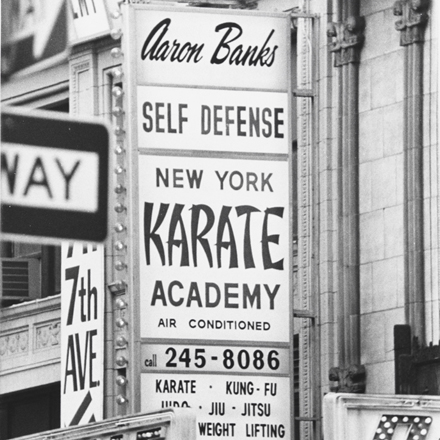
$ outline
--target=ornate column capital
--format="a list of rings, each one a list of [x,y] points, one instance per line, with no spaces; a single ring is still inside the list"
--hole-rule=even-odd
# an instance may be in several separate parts
[[[342,23],[329,23],[327,31],[327,35],[334,39],[330,44],[330,51],[335,53],[335,60],[334,65],[337,67],[351,63],[358,63],[360,60],[360,50],[364,40],[363,31],[365,27],[365,22],[364,17],[348,17],[346,21]]]
[[[428,19],[427,11],[429,4],[429,0],[399,0],[394,3],[393,11],[395,16],[403,17],[395,23],[395,28],[401,32],[400,39],[400,46],[406,46],[418,42],[424,42],[424,29]]]
[[[330,387],[330,392],[349,393],[365,393],[366,385],[366,370],[364,365],[350,365],[348,368],[332,367],[329,372],[329,379],[334,382],[338,382],[337,386]]]

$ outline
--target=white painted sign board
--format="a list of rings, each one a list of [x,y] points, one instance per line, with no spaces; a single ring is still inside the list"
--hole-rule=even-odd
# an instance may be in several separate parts
[[[139,145],[149,145],[165,151],[176,149],[182,150],[213,151],[282,154],[287,154],[288,122],[288,98],[286,93],[278,92],[269,92],[208,89],[167,87],[164,95],[164,87],[138,86],[137,91],[139,139]]]
[[[288,190],[288,165],[286,161],[239,160],[228,158],[173,157],[140,154],[139,166],[143,171],[139,188],[139,225],[141,245],[139,249],[141,308],[144,312],[140,324],[142,338],[164,338],[178,340],[239,340],[289,343],[289,305]]]
[[[134,28],[138,30],[134,36],[137,63],[136,76],[136,84],[152,84],[222,88],[273,90],[285,91],[290,80],[288,74],[290,59],[290,35],[287,39],[287,16],[272,14],[238,14],[236,10],[228,15],[219,10],[209,10],[190,8],[180,9],[152,8],[146,13],[142,13],[139,7],[130,24]]]
[[[140,5],[122,5],[125,31],[123,37],[124,75],[127,80],[126,110],[134,117],[127,119],[133,179],[130,187],[135,207],[134,239],[129,247],[133,252],[130,282],[134,293],[139,292],[138,323],[140,333],[141,411],[174,406],[195,408],[198,417],[197,437],[220,436],[225,438],[264,437],[290,438],[293,403],[291,268],[290,132],[290,16],[282,14],[268,15],[241,11],[207,10],[196,8],[169,8]]]
[[[73,18],[73,28],[76,37],[69,42],[74,43],[78,40],[84,40],[101,34],[110,32],[109,11],[107,11],[105,0],[69,0],[71,6]],[[115,3],[115,11],[117,5]]]

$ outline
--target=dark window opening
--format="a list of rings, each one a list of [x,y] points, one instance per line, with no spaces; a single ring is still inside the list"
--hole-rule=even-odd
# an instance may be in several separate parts
[[[54,429],[60,428],[60,382],[57,383],[8,394],[0,395],[0,440],[4,440]]]

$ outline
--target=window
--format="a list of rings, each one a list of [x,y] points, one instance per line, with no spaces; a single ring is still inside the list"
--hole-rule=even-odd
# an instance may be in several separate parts
[[[48,430],[60,428],[60,382],[0,396],[0,440],[4,440]]]

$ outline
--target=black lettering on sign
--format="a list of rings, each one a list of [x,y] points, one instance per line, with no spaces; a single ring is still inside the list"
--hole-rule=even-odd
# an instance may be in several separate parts
[[[1,153],[1,173],[6,176],[8,184],[8,189],[10,194],[15,194],[15,187],[16,179],[18,171],[19,156],[20,155],[16,154],[13,160],[13,165],[8,163],[8,159],[4,152]]]
[[[253,403],[244,403],[243,407],[243,411],[240,416],[259,417],[270,417],[271,413],[271,407],[270,403],[257,403],[251,402]]]
[[[181,188],[200,189],[203,174],[203,170],[175,169],[171,169],[166,168],[163,170],[159,168],[156,168],[156,187],[175,188]]]
[[[275,383],[265,383],[264,386],[264,394],[265,396],[269,394],[272,396],[276,396],[277,392],[277,384]]]
[[[261,176],[254,172],[247,172],[245,173],[235,170],[231,172],[226,171],[221,175],[218,171],[214,171],[219,180],[220,190],[224,190],[227,186],[235,191],[242,190],[259,192],[258,191],[264,192],[267,188],[268,192],[273,192],[273,188],[270,182],[273,173],[268,174],[262,171]]]
[[[171,18],[166,18],[157,24],[151,31],[145,40],[141,52],[141,59],[143,60],[147,59],[151,61],[163,61],[168,60],[171,62],[176,62],[181,63],[186,61],[188,63],[191,61],[195,63],[200,62],[203,57],[201,53],[204,47],[204,44],[199,45],[188,42],[183,43],[174,38],[172,44],[170,40],[166,40],[165,37],[169,30],[171,22]]]
[[[79,275],[79,266],[74,266],[65,270],[65,280],[73,280],[71,295],[66,325],[72,325],[75,311],[76,297],[79,296],[80,300],[79,314],[81,322],[84,322],[97,319],[98,306],[97,303],[98,299],[97,297],[98,293],[96,287],[91,287],[91,270],[88,268],[87,275],[87,289],[85,288],[83,276],[80,280],[81,288],[77,290]]]
[[[211,409],[208,415],[215,415],[224,416],[225,414],[225,403],[223,402],[212,402],[211,405]]]
[[[226,22],[219,25],[215,28],[216,32],[224,31],[223,36],[217,46],[210,60],[211,64],[219,64],[228,63],[229,65],[244,66],[265,66],[269,67],[275,62],[275,53],[278,47],[277,44],[269,48],[269,43],[276,30],[271,30],[265,41],[261,47],[257,45],[244,48],[242,44],[231,45],[243,35],[243,29],[239,24],[232,22]]]
[[[212,134],[216,136],[230,136],[247,137],[284,138],[284,134],[282,128],[284,125],[284,110],[281,106],[273,109],[265,107],[265,108],[241,106],[229,106],[215,105],[211,107],[207,105],[201,105],[201,135],[207,135]]]
[[[142,111],[145,121],[142,126],[144,131],[148,133],[153,132],[159,133],[182,134],[183,132],[183,124],[189,120],[182,112],[188,108],[188,104],[177,104],[177,116],[176,113],[176,109],[172,107],[172,103],[159,103],[161,102],[152,103],[147,101],[143,103]]]
[[[172,209],[170,218],[166,218],[169,211],[169,204],[160,203],[155,220],[153,214],[154,203],[144,202],[144,247],[147,266],[151,264],[152,243],[154,244],[162,265],[172,266],[175,262],[173,256],[178,249],[180,256],[180,260],[178,264],[182,267],[189,266],[191,262],[196,268],[199,261],[198,255],[201,248],[210,268],[214,265],[213,253],[216,257],[216,264],[219,269],[224,266],[224,254],[229,256],[228,268],[238,268],[240,262],[246,269],[255,267],[253,249],[251,243],[261,243],[261,257],[264,270],[272,269],[283,270],[284,266],[284,259],[273,262],[269,245],[279,245],[279,234],[269,234],[269,219],[275,217],[283,218],[284,212],[284,207],[269,207],[262,212],[256,207],[245,205],[238,206],[234,209],[230,206],[222,206],[219,213],[215,214],[213,209],[207,205],[193,205],[185,209],[185,205],[176,203]],[[238,228],[236,219],[245,215],[244,229],[240,226],[244,238],[242,256],[242,260],[238,258],[238,248],[235,236]],[[261,235],[252,237],[251,232],[257,230],[251,227],[251,218],[261,223]],[[269,185],[270,174],[266,179],[264,185]],[[212,229],[211,240],[207,236]],[[165,251],[164,238],[167,249],[167,257]],[[190,262],[190,247],[192,258]],[[211,242],[215,237],[215,243]]]
[[[184,407],[188,408],[190,407],[187,401],[181,401],[183,402],[175,401],[161,401],[161,408],[180,407]]]
[[[228,436],[234,437],[234,434],[236,423],[231,423],[209,422],[198,422],[199,432],[200,436],[214,436],[221,437],[225,436],[230,437]]]
[[[226,381],[226,394],[229,395],[253,395],[253,394],[255,390],[253,382],[231,381]]]
[[[155,389],[156,393],[160,393],[195,394],[196,392],[196,380],[188,380],[160,379],[156,379],[156,387]]]
[[[98,367],[94,367],[94,361],[97,356],[93,344],[94,343],[93,338],[97,336],[97,331],[95,328],[94,330],[90,330],[85,333],[85,341],[81,341],[80,334],[76,333],[68,336],[65,373],[64,380],[64,388],[63,392],[65,395],[69,377],[71,379],[74,392],[85,389],[87,383],[87,388],[91,388],[99,386],[99,381],[93,381],[93,371]],[[85,381],[87,377],[89,381]]]
[[[77,1],[79,8],[79,12],[81,16],[82,17],[86,16],[86,17],[92,14],[97,12],[96,9],[95,5],[94,0],[77,0]],[[78,12],[74,12],[73,16],[74,20],[79,18],[79,16]]]
[[[251,424],[246,424],[246,437],[274,438],[285,438],[285,428],[283,424],[271,424],[253,423]]]
[[[156,280],[153,290],[151,304],[153,306],[160,304],[165,307],[169,305],[175,307],[186,307],[213,308],[221,305],[225,308],[230,309],[236,309],[240,308],[247,309],[249,306],[258,310],[266,307],[262,307],[262,297],[268,305],[269,310],[275,310],[275,298],[280,288],[280,283],[273,286],[256,284],[253,289],[247,284],[240,285],[237,283],[226,283],[219,285],[209,282],[205,283],[200,286],[196,281],[189,282],[189,286],[184,286],[179,280],[174,280],[169,283],[168,287],[160,280]],[[262,295],[262,291],[268,296]]]
[[[71,199],[71,181],[80,166],[80,160],[77,160],[69,170],[58,157],[54,159],[54,164],[47,158],[36,156],[32,161],[32,165],[29,170],[20,165],[20,154],[11,154],[5,151],[1,153],[1,171],[2,177],[5,176],[7,184],[6,187],[10,195],[32,196],[35,189],[42,189],[49,199],[53,199],[53,189],[59,182],[49,181],[47,170],[54,166],[55,164],[63,180],[64,186],[64,195],[63,200],[68,201]],[[25,179],[20,180],[26,183],[22,189],[17,186],[17,176],[25,174]]]
[[[238,41],[244,33],[242,28],[239,24],[232,22],[224,22],[215,27],[215,32],[221,35],[220,39],[210,59],[210,63],[214,65],[220,65],[226,63],[230,65],[241,66],[264,66],[269,67],[273,65],[278,47],[278,45],[270,44],[275,32],[274,28],[269,32],[264,41],[257,45],[245,47]],[[154,26],[147,36],[142,47],[140,55],[142,60],[157,61],[166,61],[182,63],[199,63],[203,58],[204,43],[200,44],[187,41],[183,42],[178,40],[175,35],[172,35],[171,26],[172,20],[169,18],[165,18]]]
[[[89,408],[92,403],[92,397],[90,391],[88,391],[76,412],[69,425],[70,426],[74,426],[79,424],[83,418],[86,413],[87,409]],[[86,420],[86,423],[91,423],[96,421],[94,414],[93,413],[89,421]]]
[[[82,254],[87,254],[89,251],[94,252],[98,250],[98,248],[96,244],[89,245],[84,243],[82,247]],[[78,251],[78,247],[76,247],[71,243],[68,245],[66,258],[71,258],[73,257],[74,249],[77,249]]]

